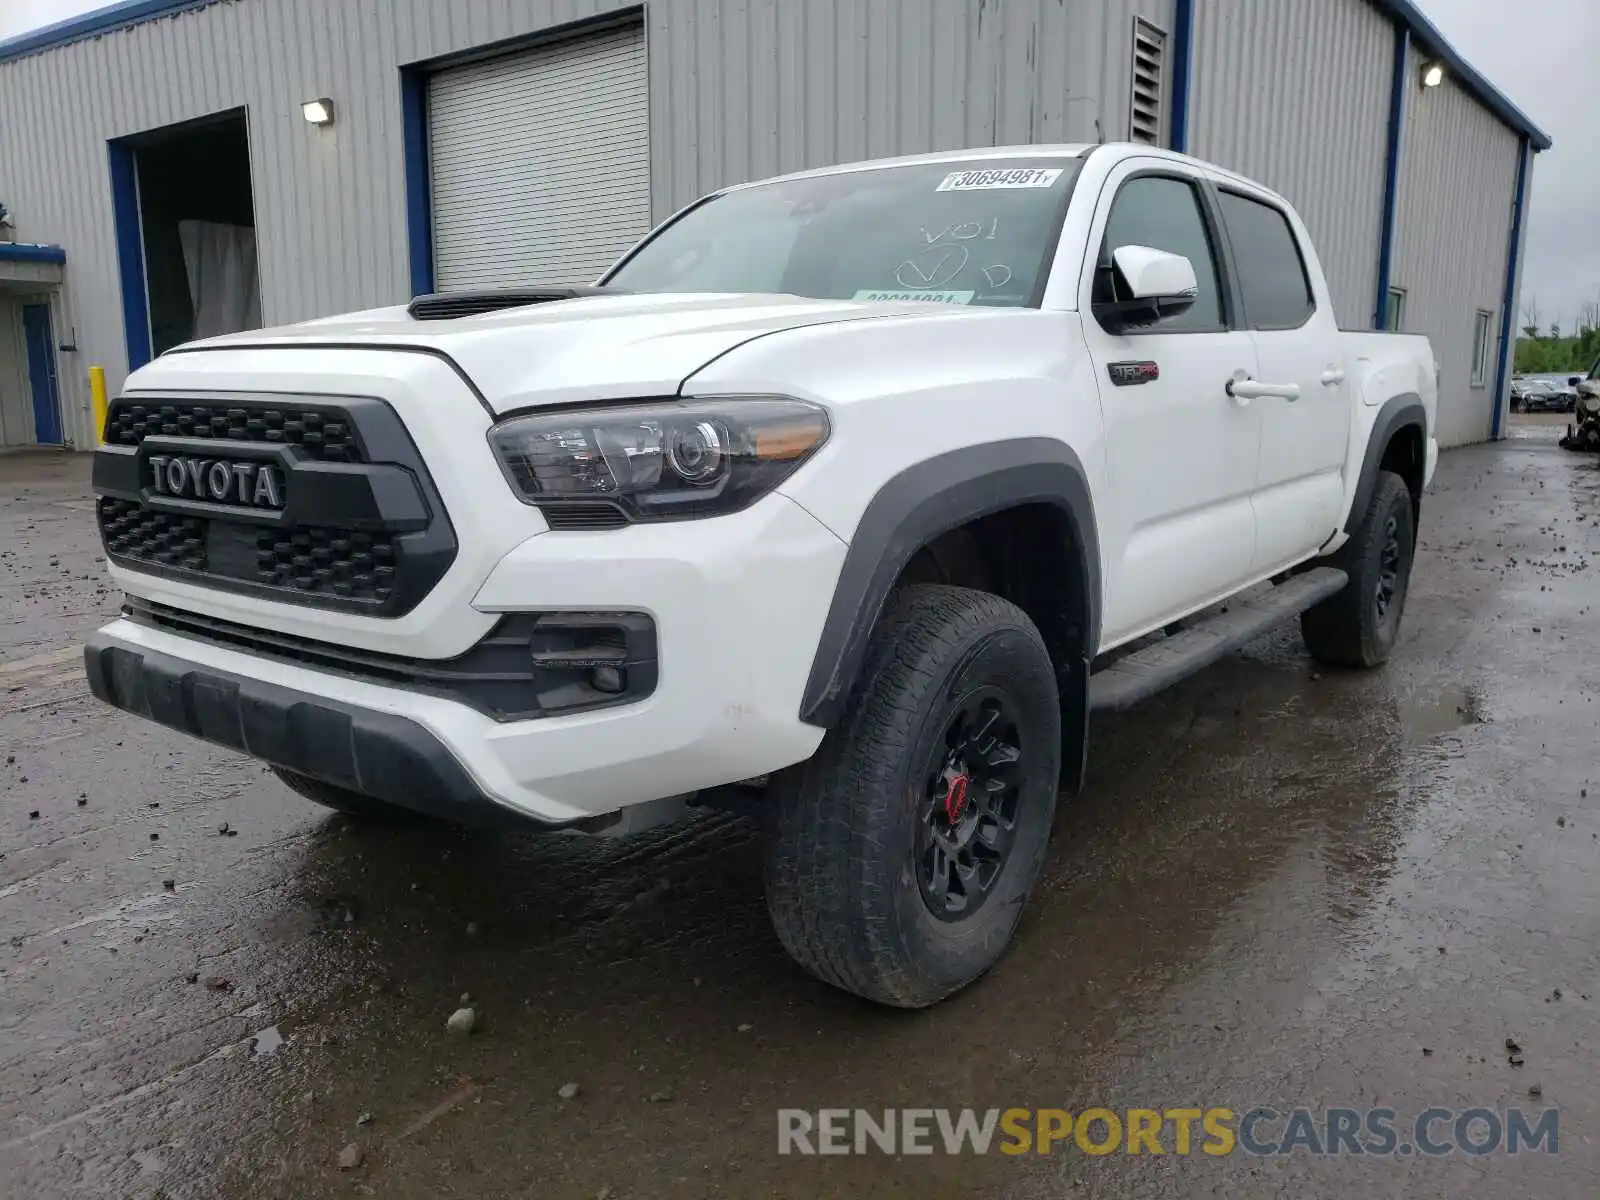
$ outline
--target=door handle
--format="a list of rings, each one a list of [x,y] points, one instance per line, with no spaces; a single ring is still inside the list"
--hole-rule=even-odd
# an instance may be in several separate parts
[[[1324,371],[1320,377],[1320,381],[1323,386],[1330,387],[1338,386],[1345,381],[1346,375],[1344,370],[1336,368],[1331,368]]]
[[[1237,403],[1243,406],[1253,399],[1262,398],[1277,398],[1294,401],[1300,397],[1301,390],[1298,384],[1273,384],[1254,380],[1237,371],[1226,385],[1227,394]]]

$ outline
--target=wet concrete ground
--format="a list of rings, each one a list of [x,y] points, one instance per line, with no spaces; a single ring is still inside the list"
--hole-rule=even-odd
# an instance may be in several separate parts
[[[813,982],[788,963],[767,927],[754,831],[720,815],[622,844],[355,826],[302,802],[254,764],[96,705],[82,687],[76,643],[117,605],[97,562],[82,460],[0,459],[0,1160],[0,1192],[8,1196],[256,1197],[1141,1196],[1593,1196],[1600,1185],[1600,772],[1593,771],[1600,633],[1600,464],[1556,449],[1553,428],[1529,422],[1511,442],[1447,453],[1429,499],[1402,644],[1389,668],[1369,675],[1316,670],[1288,629],[1125,716],[1096,723],[1090,791],[1061,809],[1045,879],[1007,959],[978,987],[926,1014],[881,1012]],[[776,1154],[779,1107],[1226,1107],[1240,1113],[1256,1105],[1560,1109],[1559,1153],[1418,1158],[1089,1157],[1071,1146],[1049,1157],[795,1158]],[[482,1021],[471,1039],[447,1039],[443,1024],[467,992]],[[342,1173],[335,1160],[353,1142],[364,1161]]]

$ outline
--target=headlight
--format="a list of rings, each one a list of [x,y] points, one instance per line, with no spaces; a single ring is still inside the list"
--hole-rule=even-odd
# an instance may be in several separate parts
[[[609,502],[634,521],[659,521],[726,514],[746,507],[787,478],[825,441],[830,429],[825,412],[815,405],[784,398],[733,397],[714,400],[660,401],[636,405],[538,413],[506,420],[489,431],[490,443],[520,500],[550,512],[577,503]]]
[[[1579,404],[1585,414],[1591,415],[1600,414],[1600,396],[1593,394],[1583,394],[1580,399]]]

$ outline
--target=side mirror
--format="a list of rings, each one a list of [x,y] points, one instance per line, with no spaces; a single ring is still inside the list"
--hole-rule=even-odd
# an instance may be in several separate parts
[[[1577,387],[1582,380],[1582,377],[1576,375],[1569,377],[1568,382],[1568,387]]]
[[[1141,245],[1126,245],[1117,248],[1111,255],[1115,300],[1094,305],[1095,317],[1112,333],[1154,324],[1162,318],[1180,313],[1192,306],[1197,298],[1198,284],[1193,264],[1184,256]]]

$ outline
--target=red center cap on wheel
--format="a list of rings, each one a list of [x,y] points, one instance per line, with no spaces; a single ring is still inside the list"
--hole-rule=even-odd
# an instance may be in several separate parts
[[[947,818],[953,823],[960,817],[967,803],[970,782],[969,775],[961,774],[954,777],[950,782],[947,794],[946,805]]]

